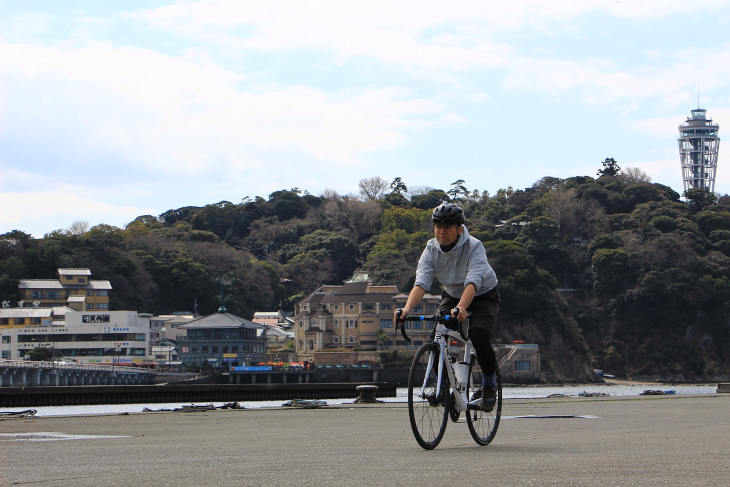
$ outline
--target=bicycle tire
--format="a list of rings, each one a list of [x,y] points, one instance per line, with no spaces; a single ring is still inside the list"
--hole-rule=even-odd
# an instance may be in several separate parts
[[[447,424],[451,407],[450,392],[448,377],[446,370],[442,371],[442,386],[438,398],[436,393],[438,378],[438,368],[439,346],[433,342],[422,346],[415,355],[409,375],[408,390],[408,404],[410,423],[415,439],[422,448],[430,450],[436,447],[443,437]],[[424,384],[424,373],[427,367],[429,358],[433,353],[434,362],[431,372],[425,382],[426,386],[422,397],[421,389]]]
[[[501,376],[498,364],[496,364],[497,390],[497,395],[494,408],[490,411],[470,410],[466,412],[467,424],[470,432],[476,443],[482,446],[488,445],[494,438],[496,434],[500,423],[502,402],[502,387]],[[467,390],[467,397],[470,397],[471,393],[481,387],[481,373],[479,373],[479,380],[478,384],[474,384],[474,369],[477,364],[476,356],[471,358],[469,370],[469,378]]]

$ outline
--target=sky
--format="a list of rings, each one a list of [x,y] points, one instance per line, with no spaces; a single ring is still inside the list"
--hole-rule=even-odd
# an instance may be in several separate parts
[[[730,37],[730,2],[715,0],[588,0],[362,1],[335,0],[75,1],[0,0],[0,234],[17,229],[38,237],[81,220],[123,227],[139,215],[158,215],[170,209],[252,198],[295,187],[317,195],[330,188],[341,194],[357,193],[359,180],[377,176],[390,181],[400,176],[406,185],[445,189],[461,178],[469,190],[525,189],[543,177],[594,176],[605,158],[614,157],[621,167],[638,167],[661,183],[683,192],[676,129],[699,104],[720,127],[720,138],[730,116]],[[721,143],[715,191],[730,193],[730,169]]]

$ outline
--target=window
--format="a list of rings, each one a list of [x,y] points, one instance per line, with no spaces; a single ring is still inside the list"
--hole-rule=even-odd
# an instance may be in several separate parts
[[[189,347],[187,346],[183,346],[181,350],[181,354],[182,353],[186,354],[189,353]]]
[[[339,308],[339,305],[334,305],[334,309],[336,312]]]
[[[78,279],[78,283],[82,284],[86,283],[86,278],[84,277],[79,277]]]
[[[233,346],[232,345],[231,350],[233,353],[237,353],[239,348],[238,346]]]
[[[2,343],[11,343],[11,336],[2,336]]]
[[[96,293],[97,296],[108,296],[108,291],[106,290],[98,290]]]
[[[73,278],[73,276],[65,275],[67,276],[64,276],[66,280],[72,280]]]
[[[25,325],[25,318],[14,318],[14,324],[17,325]]]
[[[355,342],[355,337],[353,336],[349,336],[347,339],[348,344],[354,344]]]
[[[333,338],[333,343],[334,343],[338,344],[339,342],[339,337],[335,336]]]
[[[208,353],[209,349],[209,347],[207,346],[202,346],[201,349],[202,353]]]
[[[146,349],[142,348],[132,348],[131,351],[131,355],[142,356],[144,356],[146,353]]]
[[[426,330],[433,330],[434,326],[434,322],[430,320],[429,320],[425,322],[426,324]]]
[[[339,320],[334,320],[334,328],[339,328]]]
[[[349,328],[353,328],[356,327],[356,321],[352,319],[348,321],[348,326]]]
[[[518,371],[530,371],[530,362],[528,361],[516,361],[515,364],[515,370]]]
[[[92,290],[87,290],[86,295],[87,296],[94,296],[94,291]]]
[[[5,359],[9,359],[10,357],[10,350],[3,350],[2,353],[2,358]]]
[[[108,309],[109,307],[108,303],[97,303],[96,306],[97,309]]]
[[[381,311],[392,310],[393,308],[393,304],[391,303],[381,303],[379,307],[379,308]]]
[[[349,310],[354,310],[354,304],[350,304],[349,306]]]
[[[191,349],[191,353],[198,353],[198,347],[196,346],[192,346],[190,347]]]
[[[418,304],[413,310],[413,312],[418,313],[424,312],[423,311],[423,304]]]
[[[227,346],[222,346],[222,353],[228,353],[229,347]]]
[[[414,322],[413,323],[413,329],[416,330],[422,330],[423,328],[423,321],[416,321]]]
[[[94,309],[94,303],[92,303],[88,302],[87,304],[86,302],[86,309]]]
[[[309,350],[314,350],[314,342],[310,340],[309,342],[308,340],[308,346]]]
[[[363,340],[359,343],[364,346],[368,345],[371,346],[377,345],[377,341],[373,340]]]
[[[31,299],[43,299],[43,291],[31,291]]]
[[[0,325],[9,325],[9,318],[0,318]]]
[[[303,327],[303,323],[301,320],[299,323],[299,327],[301,328]]]
[[[381,319],[380,322],[380,328],[392,328],[393,326],[393,320],[391,319]]]
[[[219,351],[219,347],[217,346],[212,346],[212,353],[218,353]]]
[[[30,325],[40,325],[41,323],[41,318],[39,317],[31,317],[30,320]]]
[[[146,339],[146,338],[145,334],[134,334],[133,339],[133,341],[145,341]]]
[[[46,299],[50,299],[49,300],[53,299],[55,300],[60,299],[60,292],[58,291],[47,291],[46,294]]]
[[[362,305],[362,309],[363,311],[370,310],[375,310],[375,304],[373,303],[363,303]]]
[[[429,313],[435,313],[437,309],[437,304],[435,303],[427,303],[426,306],[426,312]]]

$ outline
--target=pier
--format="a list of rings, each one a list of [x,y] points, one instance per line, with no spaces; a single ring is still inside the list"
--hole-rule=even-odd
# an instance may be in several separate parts
[[[121,485],[168,486],[295,485],[301,487],[329,485],[413,485],[433,482],[466,485],[488,482],[504,485],[615,486],[728,485],[727,441],[730,434],[730,394],[698,396],[644,396],[600,398],[505,400],[499,432],[491,445],[479,448],[472,440],[465,423],[449,423],[443,440],[436,450],[426,452],[417,445],[410,431],[407,406],[403,403],[351,404],[314,409],[271,408],[193,412],[164,412],[10,419],[1,421],[0,448],[0,485],[77,486]]]

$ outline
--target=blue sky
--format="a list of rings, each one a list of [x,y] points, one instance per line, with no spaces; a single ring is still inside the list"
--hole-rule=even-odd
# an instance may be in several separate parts
[[[676,128],[699,103],[722,128],[730,117],[730,40],[730,4],[715,0],[574,0],[493,2],[363,1],[16,1],[0,0],[0,234],[17,228],[38,236],[80,220],[121,226],[142,214],[157,215],[172,208],[269,195],[273,191],[298,187],[317,195],[329,187],[343,194],[357,191],[358,180],[368,177],[401,178],[408,185],[446,189],[459,178],[471,189],[525,188],[544,176],[594,175],[605,157],[614,157],[622,167],[640,167],[656,181],[682,191]],[[716,191],[730,193],[730,174],[721,144]]]

